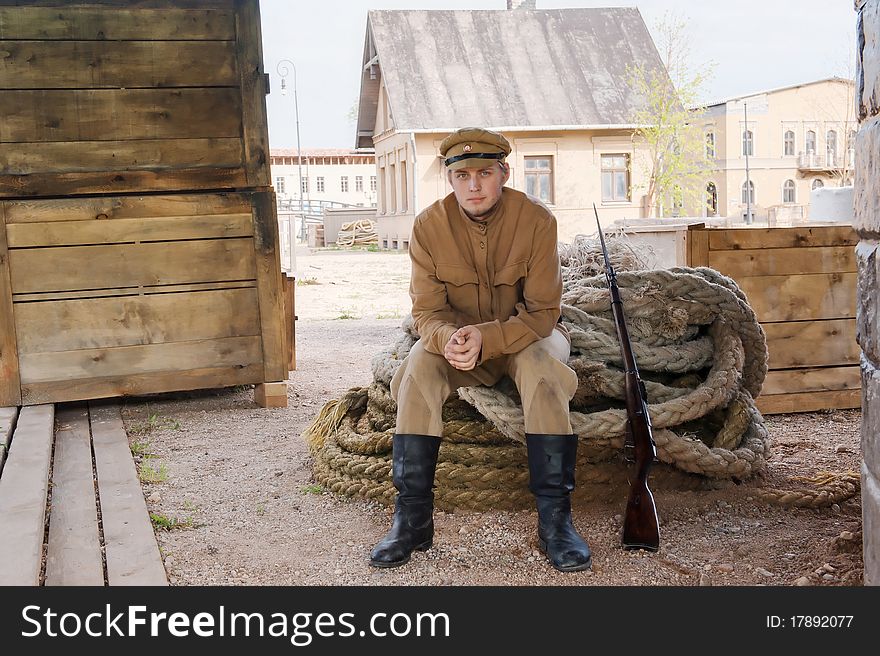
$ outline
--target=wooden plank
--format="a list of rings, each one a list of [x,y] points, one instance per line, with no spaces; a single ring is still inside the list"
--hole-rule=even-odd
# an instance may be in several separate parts
[[[260,362],[263,358],[261,339],[257,337],[240,337],[119,347],[75,350],[60,352],[25,354],[21,356],[22,384],[41,383],[63,380],[131,375],[143,373],[174,372],[190,369],[241,367]]]
[[[220,192],[216,193],[103,197],[83,197],[48,199],[30,199],[11,201],[0,201],[0,207],[5,209],[7,223],[12,224],[34,222],[133,219],[137,218],[192,217],[202,215],[251,213],[251,199],[249,194]]]
[[[242,142],[237,138],[201,139],[146,139],[130,141],[85,141],[0,144],[0,170],[4,171],[4,178],[11,181],[16,176],[36,174],[64,174],[80,172],[123,171],[163,171],[241,167],[243,159]]]
[[[762,390],[762,395],[768,395],[819,391],[857,389],[861,386],[859,365],[854,366],[800,369],[776,370],[768,371]]]
[[[296,370],[295,308],[295,294],[296,278],[293,276],[283,275],[284,312],[285,332],[285,345],[288,355],[288,371]]]
[[[104,586],[104,574],[98,522],[88,411],[85,404],[58,408],[52,481],[52,494],[45,576],[45,586]]]
[[[182,390],[211,389],[258,383],[263,381],[264,364],[260,363],[242,366],[183,370],[178,371],[91,378],[76,380],[60,380],[44,383],[25,384],[22,388],[23,403],[26,405],[40,403],[132,396]]]
[[[0,40],[0,89],[141,88],[152,88],[238,86],[235,56],[235,44],[231,41],[90,41]]]
[[[738,280],[743,277],[754,276],[821,273],[848,272],[857,272],[854,247],[848,246],[837,247],[784,248],[768,249],[746,249],[726,251],[710,251],[708,265],[726,275]]]
[[[286,353],[284,348],[283,305],[281,272],[278,246],[279,242],[276,212],[275,194],[271,192],[254,193],[254,243],[262,334],[262,344],[265,368],[265,382],[287,380],[288,374]]]
[[[0,8],[0,39],[120,40],[137,39],[170,40],[185,39],[230,40],[234,38],[234,19],[231,11],[231,1],[213,3],[218,9],[204,9],[205,2],[168,2],[152,3],[162,9],[130,8],[131,2],[89,2],[88,5],[105,4],[114,9],[89,6],[71,6],[70,0],[41,1],[39,7],[20,7],[27,2],[2,2]],[[139,2],[145,8],[150,3]],[[202,8],[186,9],[182,7],[198,7]]]
[[[0,142],[54,142],[178,138],[218,138],[239,136],[241,129],[241,99],[238,89],[224,88],[180,88],[174,89],[29,90],[5,90],[0,96],[0,114],[4,119],[0,124]]]
[[[709,250],[758,249],[827,246],[855,246],[858,242],[858,235],[850,225],[832,225],[830,226],[799,226],[787,228],[758,228],[754,227],[717,229],[709,230]]]
[[[237,214],[206,215],[191,217],[164,217],[144,219],[97,220],[85,221],[60,221],[40,223],[12,224],[7,227],[9,248],[72,245],[84,245],[217,238],[252,236],[252,218],[249,214]]]
[[[17,197],[63,195],[73,195],[84,192],[113,194],[126,193],[166,192],[172,189],[184,189],[189,190],[246,187],[246,176],[241,168],[206,168],[136,171],[116,171],[57,173],[21,175],[0,175],[0,197]]]
[[[22,337],[19,342],[20,355],[61,351],[205,340],[222,338],[260,335],[260,319],[256,288],[114,298],[105,298],[19,304],[16,311],[16,330]]]
[[[247,0],[237,3],[235,16],[236,24],[236,50],[240,81],[242,130],[248,186],[253,187],[271,185],[266,101],[265,97],[268,91],[263,71],[262,41],[259,2]]]
[[[287,396],[287,384],[284,382],[268,382],[255,385],[254,397],[255,401],[260,407],[271,408],[287,407],[288,403]]]
[[[0,204],[0,406],[16,406],[21,404],[19,370],[12,295],[13,293],[9,262],[9,254],[7,244],[7,227],[5,223],[5,207]]]
[[[0,407],[0,475],[2,475],[2,471],[8,451],[12,434],[15,427],[18,415],[18,407],[13,406],[11,407]]]
[[[708,230],[702,229],[689,229],[686,236],[688,245],[687,249],[688,255],[688,262],[687,266],[692,267],[708,266],[709,238]]]
[[[89,409],[104,536],[108,585],[167,585],[167,578],[157,544],[121,417],[118,404],[96,404],[91,401]]]
[[[763,324],[769,355],[768,365],[770,369],[783,369],[797,367],[828,366],[852,364],[859,364],[860,349],[856,341],[856,319],[839,319],[837,320],[781,322]]]
[[[67,291],[87,289],[107,289],[143,285],[196,283],[221,280],[247,280],[256,278],[252,239],[247,238],[130,244],[38,248],[11,250],[9,254],[12,288],[15,293],[32,293],[44,291]]]
[[[247,289],[256,287],[256,281],[235,281],[231,282],[204,283],[184,285],[161,285],[124,288],[108,290],[92,291],[49,292],[33,294],[13,294],[14,303],[39,302],[99,297],[104,298],[126,296],[148,296],[196,291],[203,291],[227,289]]]
[[[36,586],[40,584],[48,487],[48,475],[52,450],[54,415],[54,405],[40,405],[21,409],[0,483],[0,585]]]
[[[819,392],[815,391],[789,394],[767,395],[761,395],[756,400],[757,407],[762,414],[772,414],[806,412],[827,409],[834,409],[857,408],[861,407],[861,389],[839,390]]]
[[[741,289],[746,295],[760,322],[787,321],[813,319],[831,319],[850,318],[855,316],[855,294],[857,273],[835,273],[831,274],[813,274],[782,276],[757,276],[744,278],[737,281]]]

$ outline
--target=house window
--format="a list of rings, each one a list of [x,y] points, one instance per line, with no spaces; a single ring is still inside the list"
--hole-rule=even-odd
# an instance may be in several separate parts
[[[784,156],[793,156],[795,153],[795,135],[793,131],[787,130],[784,134]]]
[[[544,202],[553,204],[553,182],[552,157],[546,156],[533,156],[531,157],[524,157],[525,177],[525,188],[526,193],[538,198]]]
[[[396,167],[393,163],[388,166],[389,182],[389,210],[392,214],[397,212],[397,190]],[[395,244],[394,248],[396,248]]]
[[[809,130],[806,134],[805,147],[807,153],[811,153],[815,154],[816,150],[816,134],[814,130]]]
[[[749,181],[748,183],[743,183],[742,188],[742,203],[745,204],[749,203],[754,204],[755,202],[755,186],[753,182]]]
[[[363,176],[356,176],[355,179],[355,191],[358,192],[363,192]]]
[[[285,177],[276,177],[275,184],[275,189],[278,194],[285,194]]]
[[[796,189],[794,181],[789,179],[784,182],[783,189],[783,203],[796,203],[795,193]]]
[[[716,154],[715,145],[715,133],[711,131],[706,133],[706,154],[707,158],[714,158]]]
[[[348,176],[342,176],[340,179],[341,188],[341,192],[348,192],[349,190],[349,183]]]
[[[713,181],[707,184],[706,190],[707,216],[717,216],[718,199],[716,186]]]
[[[303,194],[308,193],[309,189],[308,177],[303,177],[301,183],[301,191]]]
[[[370,179],[370,191],[375,192],[377,191],[377,176],[371,174]]]
[[[836,166],[837,150],[837,133],[833,129],[826,132],[826,154],[828,166]]]
[[[753,139],[753,132],[750,130],[744,130],[743,135],[742,152],[743,156],[754,156]]]
[[[811,189],[815,190],[816,189],[823,188],[824,184],[822,180],[817,178],[818,179],[814,179],[811,185]]]
[[[407,199],[408,193],[408,189],[407,168],[406,161],[400,161],[399,165],[401,197],[400,208],[401,212],[406,212],[408,205]]]
[[[323,176],[320,176],[316,178],[316,182],[317,192],[322,193],[325,191],[325,181]]]
[[[630,200],[629,192],[630,188],[629,171],[629,154],[609,154],[601,156],[601,167],[602,201],[626,201]]]

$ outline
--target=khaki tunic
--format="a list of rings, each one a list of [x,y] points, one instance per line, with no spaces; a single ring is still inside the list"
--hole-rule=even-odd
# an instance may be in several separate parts
[[[440,355],[456,329],[466,325],[475,325],[483,335],[480,364],[518,352],[557,329],[568,339],[568,333],[559,321],[561,314],[562,279],[558,252],[556,219],[544,205],[521,192],[505,187],[497,209],[486,220],[474,221],[464,214],[452,193],[431,205],[416,217],[409,246],[412,268],[410,291],[414,324],[426,351]]]

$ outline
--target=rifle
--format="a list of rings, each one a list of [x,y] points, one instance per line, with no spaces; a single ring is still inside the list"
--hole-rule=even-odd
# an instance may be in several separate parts
[[[611,297],[611,306],[621,350],[625,373],[625,390],[627,414],[626,433],[624,452],[626,462],[635,464],[635,476],[629,475],[630,491],[623,523],[622,541],[624,548],[657,551],[659,547],[659,525],[655,503],[647,482],[648,472],[656,457],[656,448],[647,403],[647,395],[644,383],[641,379],[632,349],[615,273],[609,259],[595,203],[594,207],[605,264],[606,275]]]

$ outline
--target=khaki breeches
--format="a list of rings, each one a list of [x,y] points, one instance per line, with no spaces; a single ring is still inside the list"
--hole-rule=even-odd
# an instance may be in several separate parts
[[[555,330],[548,337],[538,340],[516,354],[503,356],[482,364],[469,371],[460,371],[451,366],[443,356],[427,352],[418,340],[391,380],[391,393],[398,405],[395,433],[442,436],[442,405],[452,392],[460,387],[480,385],[492,386],[506,373],[514,381],[521,397],[527,433],[567,435],[572,433],[569,415],[569,402],[576,392],[578,383],[576,374],[566,364],[570,351],[569,343],[563,334]]]

